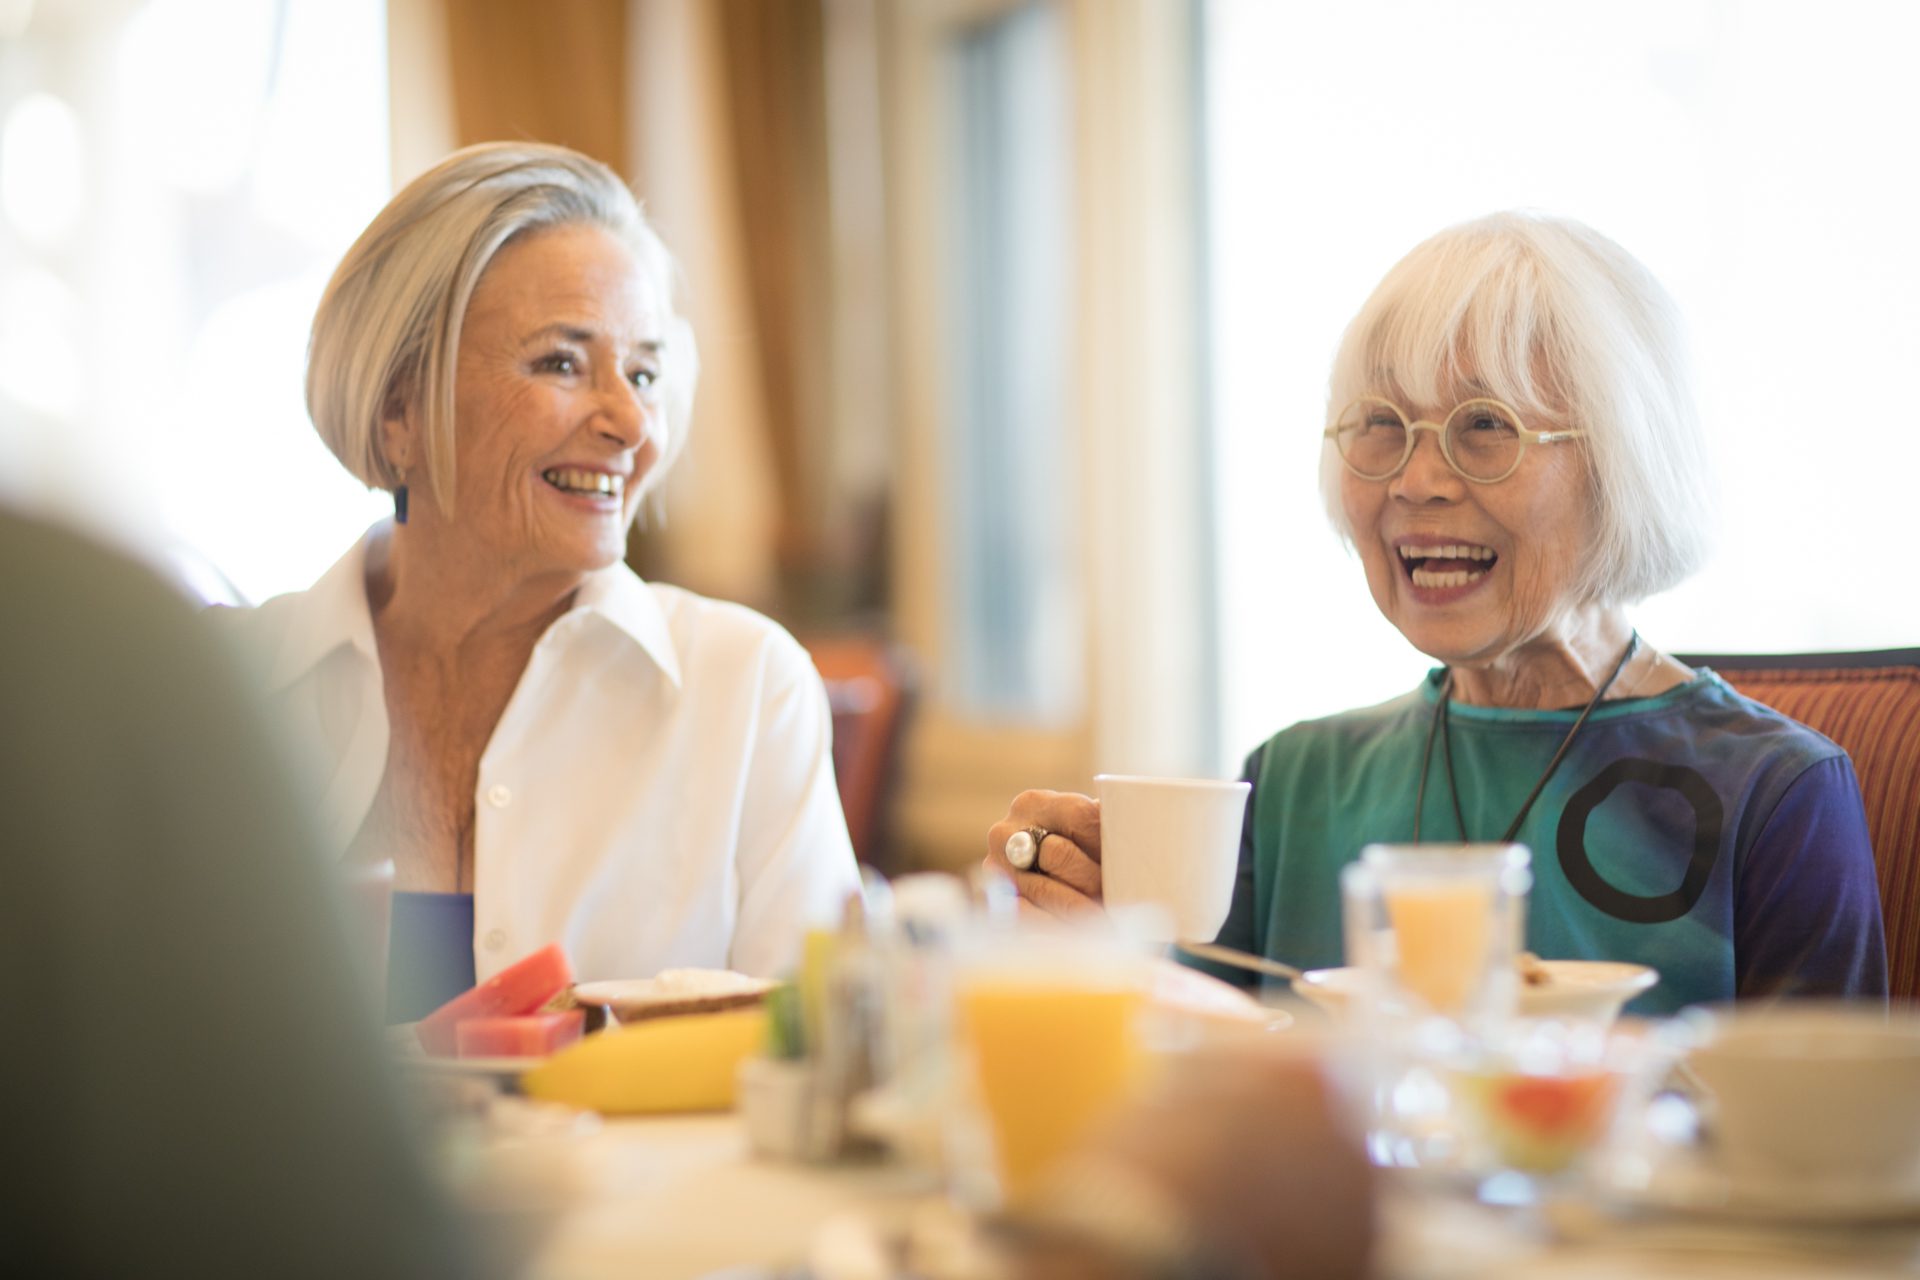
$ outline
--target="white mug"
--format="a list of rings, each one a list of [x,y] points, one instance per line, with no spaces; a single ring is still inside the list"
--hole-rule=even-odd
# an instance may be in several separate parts
[[[1156,907],[1161,918],[1148,927],[1162,940],[1213,940],[1227,915],[1233,892],[1249,782],[1104,775],[1095,778],[1100,805],[1103,901],[1111,911]]]

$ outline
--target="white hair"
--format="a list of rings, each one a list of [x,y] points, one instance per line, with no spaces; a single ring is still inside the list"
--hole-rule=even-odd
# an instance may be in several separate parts
[[[1449,406],[1468,381],[1528,416],[1582,429],[1596,525],[1581,586],[1582,598],[1604,604],[1631,603],[1674,586],[1697,570],[1708,552],[1713,496],[1706,448],[1692,394],[1678,309],[1652,274],[1617,244],[1576,221],[1526,212],[1506,212],[1448,228],[1419,245],[1390,270],[1349,325],[1334,361],[1329,388],[1328,420],[1357,398],[1376,394],[1406,406]],[[1353,539],[1340,499],[1342,464],[1330,440],[1322,456],[1321,491],[1333,524],[1350,545]]]
[[[631,190],[605,165],[564,147],[530,143],[486,143],[459,150],[407,185],[378,215],[347,252],[318,305],[309,345],[306,390],[309,414],[320,436],[348,470],[371,488],[393,489],[403,482],[381,448],[380,423],[404,405],[421,415],[420,456],[442,511],[451,516],[454,504],[454,381],[463,321],[474,289],[499,250],[518,236],[562,225],[591,224],[607,230],[631,249],[667,312],[662,354],[662,394],[668,432],[666,451],[645,482],[654,491],[684,443],[699,363],[690,326],[673,308],[675,265],[664,245],[646,221]]]

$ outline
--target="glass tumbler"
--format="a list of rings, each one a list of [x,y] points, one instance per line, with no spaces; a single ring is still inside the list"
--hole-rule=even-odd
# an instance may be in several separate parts
[[[1353,1013],[1370,1061],[1373,1116],[1367,1140],[1376,1163],[1439,1170],[1454,1169],[1470,1156],[1471,1137],[1463,1128],[1450,1082],[1457,1064],[1474,1059],[1478,1047],[1499,1041],[1515,1021],[1519,992],[1517,958],[1523,933],[1525,900],[1531,884],[1530,855],[1523,846],[1504,844],[1373,845],[1343,871],[1341,880],[1347,959],[1358,972]]]
[[[1025,1198],[1053,1166],[1129,1098],[1144,1083],[1145,1065],[1137,1027],[1145,998],[1146,970],[1136,944],[1091,922],[1085,926],[1025,927],[1000,935],[961,961],[954,989],[958,1049],[965,1063],[974,1116],[984,1122],[989,1180],[972,1179],[962,1197],[998,1206]]]
[[[1348,962],[1361,971],[1363,996],[1377,1014],[1413,1020],[1438,1017],[1468,1028],[1502,1023],[1514,1016],[1518,995],[1517,958],[1521,948],[1526,897],[1531,885],[1530,854],[1524,846],[1509,844],[1456,844],[1448,845],[1370,845],[1341,875]]]

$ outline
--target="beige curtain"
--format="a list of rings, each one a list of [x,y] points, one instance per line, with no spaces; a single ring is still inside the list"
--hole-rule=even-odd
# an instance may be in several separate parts
[[[791,587],[816,566],[823,504],[822,483],[830,425],[827,421],[832,342],[828,229],[823,15],[818,1],[715,0],[720,66],[727,88],[732,156],[741,202],[743,242],[777,484],[785,499],[777,544],[783,576]]]
[[[718,27],[712,6],[700,0],[634,0],[627,112],[635,127],[635,171],[652,220],[680,262],[687,284],[688,310],[700,344],[703,369],[687,451],[666,487],[664,526],[639,532],[635,561],[642,574],[672,579],[697,591],[776,609],[780,593],[774,546],[785,500],[774,469],[770,404],[755,324],[740,190],[736,177]]]
[[[870,0],[639,0],[640,19],[660,38],[640,40],[640,57],[652,59],[641,79],[683,82],[678,95],[657,84],[640,108],[642,165],[656,210],[674,223],[674,245],[721,242],[714,264],[730,286],[718,335],[738,358],[735,373],[757,389],[768,479],[777,498],[770,527],[775,612],[796,626],[839,627],[884,605],[886,505],[888,499],[884,196],[881,186],[877,78],[879,22]],[[678,186],[688,178],[705,191],[706,213],[692,225],[675,216],[688,197]],[[688,135],[699,138],[700,156],[685,157]]]
[[[573,147],[626,173],[631,159],[626,115],[624,111],[628,12],[627,0],[556,0],[550,3],[529,3],[525,0],[445,0],[443,10],[458,144],[523,138]]]

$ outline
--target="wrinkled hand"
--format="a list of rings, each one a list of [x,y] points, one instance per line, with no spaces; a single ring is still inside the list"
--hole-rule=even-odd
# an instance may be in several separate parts
[[[1025,908],[1061,918],[1098,909],[1103,896],[1100,860],[1100,818],[1098,801],[1080,794],[1027,790],[1016,797],[1006,817],[989,829],[986,864],[1012,877]],[[1029,871],[1016,870],[1006,858],[1006,844],[1015,832],[1035,827],[1044,828],[1049,834],[1041,843],[1034,868]]]

